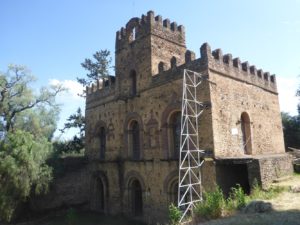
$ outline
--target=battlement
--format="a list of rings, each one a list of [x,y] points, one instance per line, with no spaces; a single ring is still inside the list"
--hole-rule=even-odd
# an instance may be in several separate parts
[[[161,62],[157,65],[158,67],[158,74],[154,75],[152,81],[155,83],[164,82],[171,79],[175,78],[176,74],[174,74],[174,71],[180,71],[184,69],[188,69],[196,71],[202,71],[208,68],[216,72],[240,81],[255,85],[270,91],[277,93],[276,77],[273,73],[271,76],[269,72],[265,72],[261,69],[257,69],[255,65],[250,65],[247,61],[241,62],[240,58],[233,58],[231,54],[227,54],[223,55],[222,50],[218,49],[212,51],[210,47],[206,42],[200,47],[201,58],[197,59],[195,57],[195,53],[189,50],[186,51],[185,56],[185,61],[182,65],[177,65],[176,57],[171,58],[169,63]]]
[[[277,92],[276,77],[273,73],[271,76],[269,72],[265,72],[261,69],[257,69],[255,65],[250,65],[247,61],[243,62],[237,57],[233,59],[232,54],[223,54],[221,49],[216,49],[212,51],[210,46],[205,42],[201,47],[201,58],[207,61],[209,68],[215,71],[231,77],[235,79],[241,80],[245,82],[253,84],[273,92]]]
[[[98,99],[106,97],[115,94],[115,80],[116,82],[115,76],[110,76],[107,78],[97,80],[97,82],[93,83],[90,87],[86,87],[86,101],[88,102],[96,98]]]
[[[148,35],[155,35],[169,41],[176,43],[180,45],[185,46],[185,30],[184,26],[180,25],[178,26],[176,22],[172,22],[168,19],[164,19],[164,21],[160,15],[155,16],[154,11],[148,11],[147,15],[143,15],[139,18],[135,17],[129,20],[129,21],[126,25],[126,27],[122,27],[119,31],[116,32],[116,51],[117,51],[127,46],[135,41],[143,38]]]

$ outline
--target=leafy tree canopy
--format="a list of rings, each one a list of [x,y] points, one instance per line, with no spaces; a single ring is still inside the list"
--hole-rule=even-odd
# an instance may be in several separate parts
[[[84,78],[77,78],[77,81],[84,87],[90,86],[93,83],[100,79],[106,79],[109,75],[109,70],[112,68],[111,63],[112,59],[110,55],[110,51],[106,50],[99,50],[101,51],[96,51],[93,55],[93,59],[86,58],[84,62],[80,64],[84,69],[88,71],[88,72]],[[85,93],[81,94],[84,98],[85,94]]]
[[[24,119],[27,117],[28,118],[30,113],[27,110],[43,105],[45,110],[40,109],[45,115],[46,111],[45,106],[53,107],[57,109],[57,105],[55,103],[55,98],[58,93],[64,90],[61,86],[52,86],[49,88],[41,88],[39,93],[35,94],[30,85],[35,79],[30,73],[28,69],[24,66],[10,65],[6,73],[0,73],[0,128],[5,132],[13,131],[17,120],[19,125],[24,124],[19,117],[25,116]]]
[[[58,141],[54,142],[54,147],[55,151],[59,156],[61,153],[80,152],[83,148],[84,150],[85,140],[85,117],[82,113],[82,112],[81,108],[78,108],[76,113],[70,115],[65,124],[63,129],[60,130],[63,134],[66,130],[74,128],[79,130],[78,135],[75,135],[71,140],[65,141]]]
[[[6,73],[0,73],[0,129],[2,135],[0,139],[0,220],[10,221],[17,206],[28,199],[32,193],[39,194],[47,191],[49,182],[52,176],[52,169],[45,163],[52,151],[52,144],[50,141],[56,128],[56,123],[58,118],[59,108],[55,102],[55,98],[58,93],[64,90],[61,86],[53,86],[49,88],[41,88],[37,94],[29,85],[36,80],[24,66],[10,65]]]

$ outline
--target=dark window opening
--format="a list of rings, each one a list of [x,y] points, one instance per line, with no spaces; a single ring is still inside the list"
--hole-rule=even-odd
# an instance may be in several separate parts
[[[106,128],[102,127],[100,129],[99,140],[100,138],[100,159],[105,159],[106,143],[106,136],[105,129]]]
[[[143,202],[142,189],[139,181],[138,180],[134,180],[131,185],[131,209],[134,216],[139,216],[143,214]]]
[[[180,149],[180,145],[181,127],[181,112],[174,112],[170,119],[171,135],[171,145],[173,152],[173,158],[178,159],[179,157]]]
[[[251,131],[250,120],[249,115],[245,112],[243,112],[241,116],[241,123],[242,139],[243,149],[245,154],[251,154],[252,152],[252,148]]]
[[[137,76],[135,71],[132,71],[131,74],[131,92],[132,96],[136,96],[137,92]]]
[[[132,146],[132,155],[134,160],[140,159],[140,132],[139,125],[137,121],[133,121],[131,125],[131,129],[132,133],[131,138],[133,139],[131,140]]]
[[[177,60],[176,57],[172,57],[171,60],[171,68],[176,68],[177,64]]]
[[[158,65],[158,69],[159,73],[163,72],[165,69],[165,67],[164,62],[160,62]]]

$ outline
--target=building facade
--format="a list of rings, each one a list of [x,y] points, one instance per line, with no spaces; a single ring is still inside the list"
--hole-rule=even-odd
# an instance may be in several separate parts
[[[202,172],[203,189],[208,190],[218,184],[226,193],[238,182],[247,193],[255,179],[265,187],[275,179],[292,173],[291,158],[285,153],[281,120],[275,76],[257,69],[246,62],[241,63],[239,58],[232,58],[231,54],[223,54],[220,49],[212,51],[207,42],[200,47],[201,58],[196,59],[195,54],[186,48],[184,27],[167,19],[163,20],[161,16],[156,16],[150,11],[140,18],[132,18],[116,35],[115,68],[116,74],[87,88],[86,109],[86,154],[88,158],[88,174],[90,182],[90,209],[110,213],[122,213],[152,222],[162,221],[167,218],[167,209],[169,204],[177,201],[179,145],[183,70],[187,69],[198,72],[207,77],[199,87],[198,99],[206,104],[199,122],[199,146],[207,152],[203,156],[204,161]]]

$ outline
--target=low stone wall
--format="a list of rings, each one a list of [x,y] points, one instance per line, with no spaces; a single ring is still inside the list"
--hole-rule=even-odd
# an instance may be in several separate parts
[[[292,175],[293,171],[292,158],[289,154],[281,154],[277,155],[272,155],[260,156],[256,158],[253,159],[253,163],[258,166],[260,177],[260,181],[263,188],[265,188],[269,186],[273,181],[281,177]]]
[[[30,205],[32,210],[36,212],[42,212],[52,210],[77,206],[84,207],[89,207],[90,181],[86,161],[84,158],[73,158],[68,158],[60,159],[59,164],[64,172],[61,175],[55,178],[51,184],[49,192],[45,195],[40,196],[36,197],[30,201]]]

